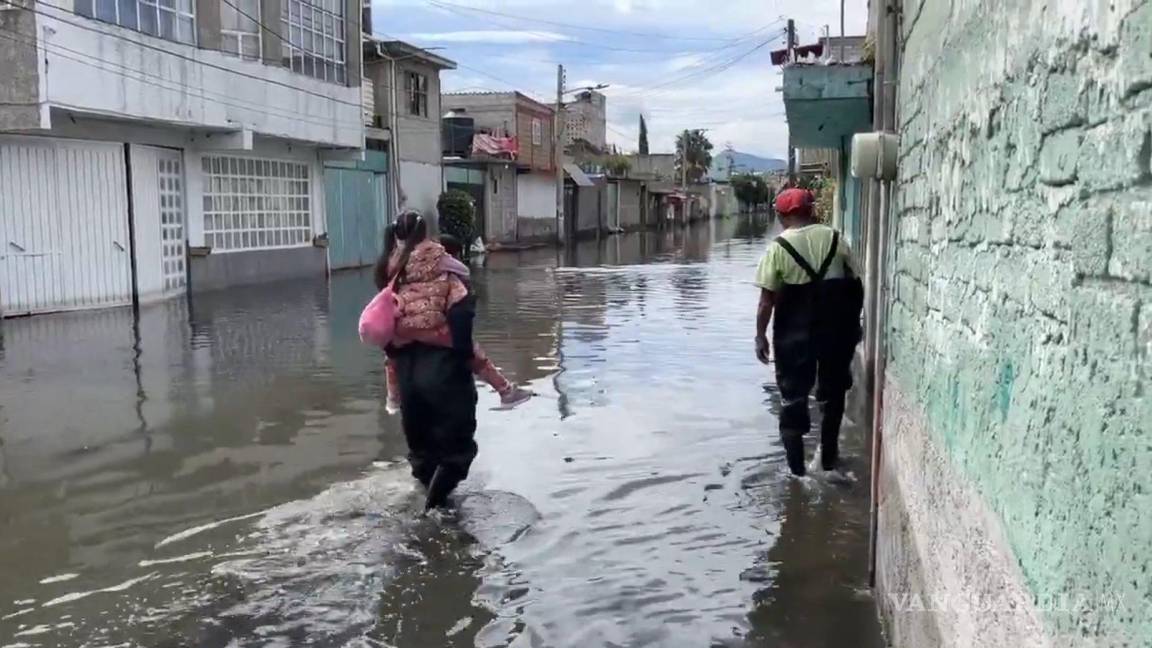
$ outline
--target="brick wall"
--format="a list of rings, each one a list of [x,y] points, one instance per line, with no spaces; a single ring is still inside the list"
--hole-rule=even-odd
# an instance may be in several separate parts
[[[554,170],[553,149],[553,112],[548,110],[529,100],[521,99],[517,106],[516,121],[516,127],[520,150],[518,161],[529,166],[534,170],[549,171]],[[534,119],[539,125],[539,137],[534,143],[532,126]]]
[[[1152,500],[1146,476],[1152,473],[1152,25],[1152,1],[1074,2],[1035,0],[904,0],[902,22],[904,43],[899,84],[900,175],[894,191],[886,401],[880,559],[882,594],[942,595],[948,603],[999,602],[990,613],[969,610],[912,614],[883,595],[881,602],[897,645],[1010,645],[1040,645],[1040,634],[1057,645],[1152,645]],[[1012,611],[997,597],[1018,590],[1031,601]]]

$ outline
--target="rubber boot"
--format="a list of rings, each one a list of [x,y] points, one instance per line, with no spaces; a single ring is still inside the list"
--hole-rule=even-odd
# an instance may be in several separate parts
[[[832,471],[838,467],[839,459],[839,436],[844,413],[844,401],[842,397],[821,403],[822,414],[821,429],[821,460],[822,468],[826,471]]]
[[[795,476],[802,476],[806,475],[805,456],[802,434],[794,432],[786,431],[782,433],[782,440],[785,450],[787,462],[790,470]]]
[[[460,481],[453,470],[441,464],[436,469],[428,485],[425,506],[425,512],[447,506],[450,493],[454,490]]]

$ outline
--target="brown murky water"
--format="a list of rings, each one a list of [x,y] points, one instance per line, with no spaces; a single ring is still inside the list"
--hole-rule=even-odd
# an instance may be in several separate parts
[[[748,282],[769,226],[746,218],[666,234],[619,236],[560,255],[553,251],[493,256],[475,278],[482,296],[481,341],[501,366],[540,395],[514,412],[493,411],[495,395],[481,394],[478,463],[464,488],[457,520],[418,519],[419,497],[405,471],[399,421],[383,412],[381,354],[359,344],[354,325],[371,289],[367,273],[342,274],[323,282],[240,290],[144,308],[137,321],[126,309],[5,321],[0,352],[0,646],[391,646],[419,648],[445,646],[882,646],[873,603],[866,586],[867,470],[863,435],[849,431],[844,447],[856,484],[787,479],[774,428],[774,385],[750,351],[756,294]]]

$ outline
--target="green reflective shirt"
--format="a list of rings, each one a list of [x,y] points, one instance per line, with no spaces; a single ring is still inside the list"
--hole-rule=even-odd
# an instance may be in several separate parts
[[[761,288],[775,292],[784,284],[804,284],[810,282],[810,277],[785,249],[773,240],[768,246],[758,265],[754,283]],[[785,229],[781,234],[814,269],[818,271],[831,246],[834,230],[826,225],[817,223],[802,227]],[[827,278],[844,278],[846,266],[857,277],[862,276],[849,246],[842,236],[837,244],[837,254],[825,276]]]

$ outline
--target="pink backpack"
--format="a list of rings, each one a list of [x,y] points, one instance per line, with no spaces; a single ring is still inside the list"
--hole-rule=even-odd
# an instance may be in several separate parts
[[[359,336],[363,343],[383,348],[391,343],[395,335],[396,323],[399,310],[397,297],[391,283],[374,297],[363,310],[359,322]]]

